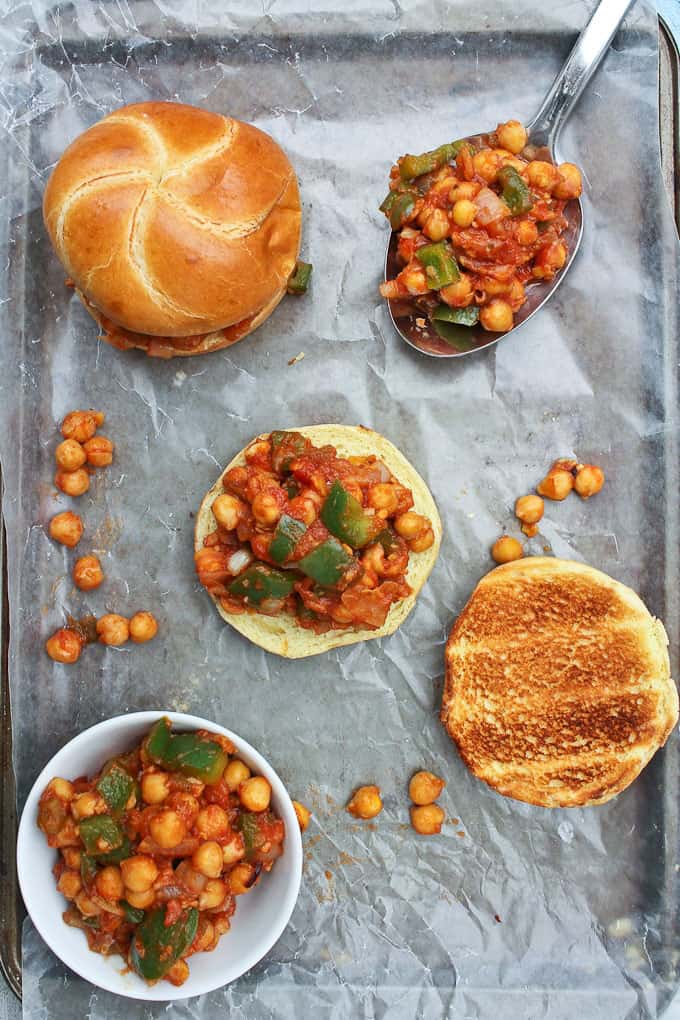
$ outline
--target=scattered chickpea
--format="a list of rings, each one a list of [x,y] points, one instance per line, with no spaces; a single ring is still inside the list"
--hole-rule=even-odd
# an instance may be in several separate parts
[[[126,887],[125,894],[125,898],[129,905],[137,909],[146,909],[154,903],[156,897],[156,893],[154,889],[150,888],[142,892],[134,892]]]
[[[81,637],[77,632],[69,628],[61,628],[46,641],[45,646],[46,651],[50,658],[63,664],[72,664],[79,660],[83,644]]]
[[[445,786],[445,781],[431,772],[422,770],[416,773],[412,776],[409,785],[409,795],[414,804],[419,805],[428,805],[433,803],[440,795]]]
[[[527,142],[527,132],[524,126],[518,120],[510,120],[506,122],[498,125],[496,132],[499,144],[515,156],[523,150]]]
[[[241,895],[247,893],[252,888],[255,883],[257,878],[257,874],[252,864],[245,862],[234,865],[228,876],[228,879],[230,892],[234,895]]]
[[[153,614],[147,611],[141,611],[134,614],[129,622],[129,636],[134,643],[144,643],[154,638],[158,630],[158,624]]]
[[[270,804],[272,791],[269,783],[265,777],[261,776],[254,776],[241,783],[238,788],[238,793],[239,799],[242,805],[246,810],[254,812],[261,812],[266,811]]]
[[[417,553],[423,552],[430,548],[434,543],[434,530],[429,526],[425,531],[415,538],[411,540],[408,544],[411,551]]]
[[[128,619],[118,614],[110,613],[104,615],[97,620],[96,625],[96,631],[99,637],[99,641],[104,644],[110,646],[118,646],[124,644],[130,636]]]
[[[70,807],[71,813],[77,821],[83,818],[91,817],[96,814],[103,813],[106,809],[106,805],[102,797],[93,791],[87,791],[75,796],[72,801]]]
[[[221,845],[215,841],[206,841],[199,846],[192,856],[191,860],[193,867],[206,877],[211,878],[218,878],[222,872],[223,866],[223,855]]]
[[[75,904],[82,915],[86,917],[95,917],[102,913],[102,908],[98,905],[82,890],[75,898]]]
[[[188,963],[183,959],[177,959],[165,973],[164,978],[176,987],[179,987],[186,982],[190,973]]]
[[[93,555],[88,555],[78,559],[75,564],[73,570],[73,579],[75,584],[80,590],[87,591],[93,590],[100,586],[104,580],[104,576],[101,564],[98,558]]]
[[[529,182],[532,187],[551,192],[557,184],[560,178],[556,167],[552,164],[545,161],[535,160],[528,163],[526,171]]]
[[[282,511],[276,499],[271,493],[265,492],[260,492],[254,498],[251,505],[253,515],[257,523],[265,527],[271,527],[278,522]]]
[[[69,781],[59,777],[55,777],[48,783],[48,789],[52,792],[61,800],[68,802],[74,797],[74,789],[73,784]]]
[[[214,501],[212,505],[212,511],[216,521],[223,528],[228,531],[234,530],[238,524],[245,506],[241,500],[231,494],[225,493],[218,496]]]
[[[461,198],[455,202],[452,211],[452,216],[455,224],[462,228],[466,228],[472,225],[477,212],[477,208],[475,204],[468,199]]]
[[[112,463],[113,457],[114,444],[107,438],[103,436],[94,436],[83,444],[83,448],[87,458],[87,462],[94,467],[101,468],[108,466]]]
[[[539,496],[531,494],[518,498],[515,504],[515,514],[518,519],[525,524],[531,525],[536,524],[540,521],[544,513],[544,500]]]
[[[354,793],[347,806],[347,811],[355,817],[367,820],[376,816],[382,811],[383,805],[379,787],[375,785],[360,786]]]
[[[519,225],[518,230],[517,237],[519,245],[528,246],[534,244],[538,237],[538,230],[536,224],[530,220],[522,220]]]
[[[415,831],[422,835],[432,835],[440,833],[445,815],[444,810],[438,805],[433,803],[425,805],[412,807],[410,811],[411,824]]]
[[[80,468],[74,471],[68,471],[57,470],[54,479],[55,486],[64,493],[72,497],[78,497],[83,495],[89,490],[90,484],[90,476],[85,468]]]
[[[496,298],[480,308],[480,322],[485,330],[499,332],[505,332],[513,328],[513,314],[511,306],[504,300]]]
[[[239,787],[241,783],[250,778],[251,772],[249,768],[244,762],[239,759],[234,758],[229,762],[224,771],[223,776],[224,781],[231,792],[235,792]]]
[[[516,539],[507,535],[503,535],[496,541],[492,547],[491,554],[494,560],[500,564],[507,563],[521,558],[524,554],[523,548],[520,542]]]
[[[571,163],[562,163],[557,168],[559,177],[559,181],[553,189],[553,193],[558,199],[567,200],[579,197],[582,191],[582,180],[580,171],[578,167]]]
[[[530,524],[524,523],[521,527],[521,531],[529,538],[533,538],[538,534],[539,530],[538,524]]]
[[[122,861],[120,867],[122,877],[126,890],[135,893],[145,893],[151,889],[159,874],[158,867],[151,856],[143,855],[135,855]]]
[[[586,499],[596,494],[602,489],[605,479],[604,472],[597,466],[588,464],[580,466],[576,473],[574,481],[574,486],[575,490],[581,498]]]
[[[200,810],[196,819],[195,825],[198,835],[203,839],[216,840],[228,833],[230,828],[229,818],[225,810],[217,804],[210,804]]]
[[[81,539],[84,529],[83,523],[79,515],[71,511],[65,511],[55,515],[50,522],[49,529],[50,536],[56,541],[71,548],[76,546]]]
[[[567,497],[574,487],[574,478],[571,472],[562,468],[551,468],[546,477],[541,481],[537,487],[537,491],[540,495],[555,501],[562,501]]]
[[[55,451],[55,458],[58,468],[66,472],[72,472],[83,466],[87,460],[87,456],[82,445],[73,439],[65,439],[57,447]]]
[[[169,796],[170,790],[168,773],[162,772],[145,772],[142,778],[141,787],[141,793],[143,801],[147,804],[152,805],[161,803]]]
[[[157,844],[164,849],[170,849],[175,847],[186,837],[186,826],[182,818],[174,811],[170,809],[163,809],[149,821],[149,830],[150,834]]]
[[[394,525],[396,532],[403,538],[408,541],[416,538],[422,534],[429,526],[429,521],[424,516],[413,511],[408,511],[395,518]]]
[[[57,883],[57,889],[67,900],[74,900],[80,892],[82,888],[82,882],[81,877],[78,871],[70,870],[65,870],[61,875]]]
[[[304,832],[308,828],[311,817],[311,813],[308,808],[301,803],[295,800],[292,801],[292,802],[301,832]]]
[[[227,886],[225,882],[218,878],[212,878],[207,881],[203,889],[200,893],[198,902],[199,910],[208,910],[215,909],[223,903],[227,895]]]
[[[423,233],[433,242],[439,242],[449,235],[450,231],[450,226],[447,214],[442,208],[435,208],[428,217],[423,229]]]
[[[245,846],[242,834],[235,831],[231,836],[228,843],[223,843],[222,848],[223,866],[228,867],[242,859],[245,855]]]
[[[102,412],[76,410],[66,415],[61,426],[61,432],[65,439],[72,439],[82,444],[94,436],[96,429],[104,422],[104,416]]]
[[[370,507],[383,512],[388,516],[396,511],[398,504],[398,495],[395,486],[389,483],[377,483],[369,488],[368,499],[368,503]]]
[[[114,865],[107,865],[98,872],[95,881],[95,887],[97,892],[103,899],[114,903],[123,898],[124,892],[124,886],[120,868]]]

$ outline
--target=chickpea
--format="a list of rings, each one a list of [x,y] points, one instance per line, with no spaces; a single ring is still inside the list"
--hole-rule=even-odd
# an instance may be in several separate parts
[[[75,903],[82,916],[91,917],[97,916],[102,913],[102,908],[98,905],[82,890],[75,898]]]
[[[266,778],[259,776],[254,776],[241,783],[238,789],[238,794],[241,804],[246,810],[254,812],[262,812],[267,810],[270,804],[272,791],[269,783]]]
[[[222,850],[223,866],[228,867],[241,860],[245,855],[245,846],[242,834],[235,832],[231,835],[229,842],[222,844]]]
[[[559,180],[553,190],[553,195],[559,199],[566,200],[577,198],[582,194],[582,180],[580,171],[578,167],[571,163],[562,163],[557,167]]]
[[[567,497],[574,487],[574,479],[573,475],[570,471],[560,468],[552,468],[546,477],[541,481],[537,487],[537,491],[540,495],[555,501],[562,501]]]
[[[73,439],[65,439],[57,447],[55,451],[55,459],[58,467],[65,472],[72,472],[83,466],[88,458],[82,445]]]
[[[521,527],[521,531],[529,538],[535,537],[538,533],[539,529],[538,524],[530,524],[524,523]]]
[[[472,284],[468,275],[462,272],[459,280],[440,289],[439,294],[444,302],[453,307],[465,307],[470,303],[473,290]]]
[[[234,530],[241,519],[246,508],[244,503],[236,497],[227,493],[218,496],[214,501],[212,505],[212,512],[219,526],[228,531]]]
[[[176,792],[172,794],[167,805],[177,812],[183,819],[187,828],[192,828],[198,816],[200,808],[197,796],[201,795],[199,790],[195,796],[186,792]]]
[[[199,895],[198,905],[200,910],[209,910],[218,908],[223,903],[226,898],[228,890],[225,882],[218,878],[212,878],[207,881],[203,890]]]
[[[223,866],[223,857],[222,848],[219,843],[212,841],[206,841],[199,846],[193,854],[191,860],[193,867],[208,878],[218,878],[222,872]]]
[[[226,767],[223,774],[224,781],[231,792],[235,792],[241,783],[250,778],[251,772],[249,768],[244,762],[237,758],[233,758]]]
[[[450,202],[455,203],[460,200],[471,200],[477,195],[480,189],[480,185],[475,182],[467,182],[457,182],[450,190],[448,196]]]
[[[450,234],[450,224],[446,212],[440,208],[435,208],[429,216],[422,230],[428,238],[434,242],[441,241]]]
[[[412,552],[419,553],[423,552],[430,548],[434,543],[435,538],[433,529],[429,526],[427,529],[414,539],[410,540],[408,543],[409,548]]]
[[[518,310],[524,302],[526,297],[524,284],[517,279],[514,279],[511,284],[507,297],[507,299],[514,311]]]
[[[170,790],[169,782],[170,778],[168,774],[164,772],[145,772],[141,781],[141,793],[143,801],[147,804],[152,805],[161,803],[169,796]]]
[[[51,538],[60,543],[72,548],[76,546],[81,539],[84,529],[82,521],[79,515],[71,511],[65,511],[56,515],[50,520],[49,531]]]
[[[102,468],[108,466],[112,463],[113,457],[114,444],[107,437],[101,436],[95,436],[84,443],[83,448],[86,454],[88,463],[93,467]]]
[[[104,644],[110,646],[118,646],[124,644],[130,636],[128,619],[118,614],[110,613],[104,615],[97,620],[96,625],[96,631],[99,637],[99,641]]]
[[[80,590],[87,591],[95,589],[101,585],[104,579],[104,576],[101,564],[98,558],[93,555],[88,555],[78,559],[75,564],[73,570],[73,579],[75,584]]]
[[[101,795],[93,791],[87,791],[75,796],[71,803],[70,807],[73,817],[77,820],[106,812],[106,804]]]
[[[398,516],[394,522],[394,527],[397,533],[403,538],[407,540],[411,540],[416,538],[426,530],[429,525],[429,521],[423,515],[410,511]]]
[[[411,824],[415,831],[422,835],[431,835],[440,833],[445,815],[443,810],[438,804],[428,804],[410,808]]]
[[[190,892],[196,895],[203,891],[208,880],[204,875],[193,868],[189,860],[185,859],[179,864],[174,873],[176,882],[180,883]]]
[[[347,811],[355,817],[367,820],[376,816],[382,811],[383,803],[380,794],[379,786],[374,785],[361,786],[356,790],[347,806]]]
[[[401,281],[411,295],[424,294],[429,292],[429,287],[425,271],[422,269],[407,267],[400,276]]]
[[[186,982],[190,973],[189,967],[185,959],[178,959],[172,965],[164,974],[164,979],[168,981],[175,986],[179,987]]]
[[[459,199],[453,206],[452,214],[454,222],[458,227],[465,228],[471,226],[477,212],[477,208],[472,201],[465,199]]]
[[[79,660],[83,645],[83,641],[77,632],[69,628],[61,628],[45,642],[45,649],[50,658],[57,662],[64,664],[72,664]]]
[[[244,862],[236,865],[231,871],[228,876],[229,888],[230,892],[235,896],[244,894],[250,891],[257,879],[257,874],[252,864]]]
[[[414,804],[419,805],[428,805],[433,803],[440,795],[445,786],[445,781],[431,772],[427,771],[419,771],[412,776],[409,785],[409,795]]]
[[[200,810],[197,817],[195,825],[198,835],[203,839],[216,839],[228,833],[230,828],[228,815],[224,809],[216,804],[210,804]]]
[[[537,160],[533,160],[528,163],[526,172],[530,185],[534,188],[550,192],[559,183],[559,174],[556,167],[549,162]]]
[[[186,825],[181,816],[171,809],[163,809],[149,821],[149,833],[160,848],[169,849],[177,846],[186,837]]]
[[[480,310],[480,321],[483,328],[489,331],[500,332],[505,332],[513,328],[513,314],[511,306],[504,300],[495,297],[488,305],[483,306]]]
[[[530,525],[535,524],[543,518],[544,510],[544,500],[539,496],[531,494],[518,498],[515,504],[515,516],[522,522]]]
[[[98,895],[109,902],[114,903],[123,898],[124,892],[124,885],[120,868],[115,865],[108,865],[98,871],[95,880],[95,887]]]
[[[72,439],[82,444],[93,437],[99,424],[103,423],[104,417],[101,412],[79,410],[70,412],[64,419],[61,426],[61,432],[65,439]]]
[[[496,132],[499,144],[504,148],[514,155],[520,153],[524,148],[527,142],[527,132],[523,125],[517,120],[510,120],[506,122],[498,125]]]
[[[488,149],[482,149],[472,157],[472,161],[475,174],[476,174],[488,183],[493,183],[496,179],[501,165],[501,161],[495,153]]]
[[[301,803],[295,800],[292,801],[292,802],[301,832],[304,832],[308,828],[311,817],[311,813],[308,808]]]
[[[502,535],[494,544],[491,551],[491,555],[496,562],[501,564],[513,561],[521,558],[524,554],[523,548],[520,542],[516,539],[506,535]]]
[[[56,777],[49,782],[47,789],[49,790],[62,801],[69,802],[74,797],[74,788],[71,782],[62,778]]]
[[[244,455],[246,462],[250,464],[263,461],[267,461],[271,453],[272,445],[270,440],[256,440],[249,445],[245,451]]]
[[[529,246],[535,243],[538,237],[538,230],[534,221],[526,219],[521,221],[518,227],[517,238],[519,244],[523,246]]]
[[[192,953],[211,951],[216,943],[215,932],[214,926],[211,922],[206,920],[199,928],[197,935],[191,947]]]
[[[83,467],[71,472],[65,472],[60,469],[56,472],[54,480],[56,487],[67,495],[74,497],[78,497],[84,494],[89,490],[90,482],[90,477],[87,471]]]
[[[151,888],[142,892],[135,892],[126,887],[125,892],[125,898],[129,905],[137,909],[145,910],[153,904],[156,896],[155,890]]]
[[[576,474],[574,482],[574,487],[579,496],[584,499],[587,499],[601,490],[604,484],[605,478],[603,471],[597,466],[588,464],[579,467]]]
[[[64,847],[61,852],[65,863],[69,870],[73,870],[80,871],[82,860],[82,854],[80,850],[74,847]]]
[[[131,640],[135,643],[144,643],[154,638],[158,629],[158,624],[153,614],[147,611],[141,611],[134,614],[129,622],[129,633]]]
[[[395,512],[398,506],[398,496],[394,485],[387,483],[378,483],[371,486],[368,493],[368,503],[370,507],[383,512],[385,516],[389,516]]]
[[[120,866],[123,882],[126,889],[134,893],[143,893],[150,889],[158,877],[159,871],[154,859],[147,855],[135,855],[122,861]]]
[[[57,889],[67,900],[74,900],[78,895],[82,888],[82,881],[79,872],[74,870],[64,870],[57,883]]]
[[[281,509],[274,495],[265,491],[257,494],[253,500],[252,505],[252,511],[257,523],[264,527],[270,528],[277,523],[281,515]]]

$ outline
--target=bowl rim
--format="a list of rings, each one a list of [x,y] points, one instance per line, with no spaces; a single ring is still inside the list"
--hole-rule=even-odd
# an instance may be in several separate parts
[[[42,939],[62,962],[81,977],[96,986],[126,998],[159,1002],[186,999],[211,992],[235,981],[259,962],[275,945],[287,926],[298,898],[301,883],[303,858],[301,835],[292,800],[283,782],[269,762],[244,738],[215,722],[200,716],[168,710],[159,709],[126,713],[103,720],[81,731],[63,745],[45,764],[31,787],[21,814],[17,837],[17,873],[22,897],[28,914]],[[279,902],[278,919],[265,939],[244,955],[237,973],[227,980],[204,978],[196,990],[187,991],[187,985],[176,987],[164,981],[145,987],[141,978],[139,988],[118,987],[115,980],[94,979],[85,966],[66,958],[69,954],[43,923],[44,906],[31,890],[27,848],[38,829],[36,823],[38,801],[49,780],[60,773],[55,765],[61,757],[98,734],[114,735],[120,726],[122,738],[126,731],[149,725],[164,716],[170,719],[173,727],[179,730],[206,729],[218,732],[232,741],[239,751],[252,762],[255,770],[267,778],[281,807],[280,813],[286,827],[286,844],[284,852],[292,866],[292,875]]]

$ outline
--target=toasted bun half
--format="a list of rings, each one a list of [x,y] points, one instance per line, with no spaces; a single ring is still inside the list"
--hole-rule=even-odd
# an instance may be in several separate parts
[[[188,338],[213,334],[271,309],[282,296],[299,252],[301,214],[296,176],[284,152],[266,133],[239,121],[190,106],[163,102],[148,102],[120,108],[83,133],[66,150],[49,179],[42,208],[48,232],[68,275],[98,316],[124,331],[160,338]]]
[[[503,795],[545,807],[572,807],[602,804],[627,787],[666,741],[678,718],[678,696],[670,671],[666,632],[661,622],[652,617],[635,591],[583,563],[533,556],[497,567],[481,580],[452,629],[446,647],[446,680],[440,717],[470,771]]]
[[[396,447],[377,432],[363,427],[329,424],[288,429],[300,433],[318,445],[331,444],[341,456],[364,456],[373,454],[380,459],[399,482],[411,489],[414,501],[414,510],[429,517],[436,537],[434,543],[426,552],[410,555],[406,579],[412,590],[412,595],[392,606],[383,627],[376,630],[360,630],[340,629],[318,635],[301,627],[287,615],[271,617],[255,613],[232,614],[224,610],[218,600],[214,600],[221,617],[244,636],[267,651],[289,658],[300,658],[321,653],[333,648],[391,635],[408,616],[437,559],[442,535],[441,523],[435,502],[424,480]],[[205,537],[215,530],[216,524],[211,509],[213,501],[223,492],[221,477],[228,469],[246,464],[243,450],[225,468],[220,477],[204,498],[197,515],[195,530],[195,550],[202,548]],[[268,438],[267,433],[257,438]]]

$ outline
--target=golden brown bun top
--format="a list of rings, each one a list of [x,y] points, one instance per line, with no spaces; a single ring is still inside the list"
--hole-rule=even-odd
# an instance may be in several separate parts
[[[212,332],[253,315],[283,292],[299,251],[301,213],[296,178],[287,156],[268,134],[242,122],[190,106],[163,102],[149,102],[122,107],[83,133],[66,150],[53,172],[44,194],[43,213],[52,242],[66,270],[85,297],[107,317],[124,328],[149,335],[177,337]]]
[[[441,717],[470,771],[507,796],[545,806],[577,806],[604,802],[629,785],[670,733],[678,718],[678,695],[671,676],[664,626],[652,617],[638,596],[629,588],[587,565],[553,558],[531,557],[501,566],[482,579],[450,633],[446,651],[446,680]]]

